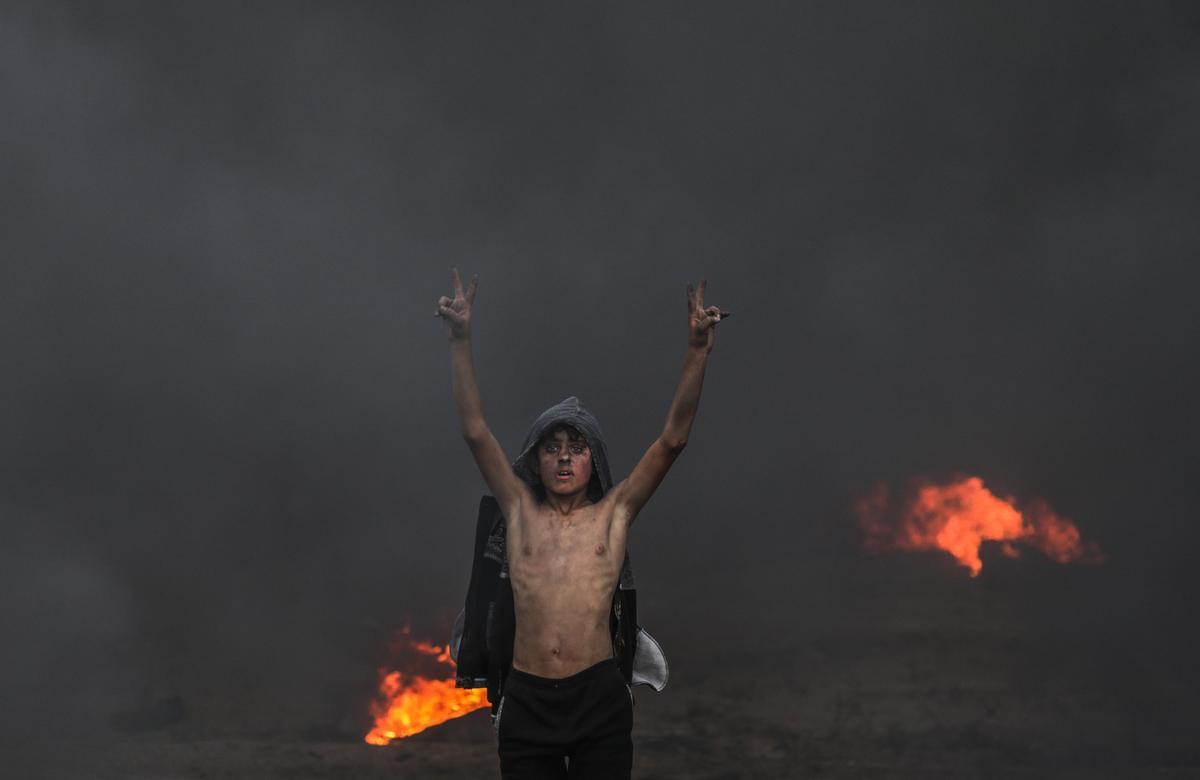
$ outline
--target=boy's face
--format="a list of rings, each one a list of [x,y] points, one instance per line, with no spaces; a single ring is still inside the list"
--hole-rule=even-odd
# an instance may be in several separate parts
[[[568,495],[587,490],[592,473],[591,451],[585,439],[574,432],[560,429],[541,441],[537,449],[539,478],[546,490],[561,495]]]

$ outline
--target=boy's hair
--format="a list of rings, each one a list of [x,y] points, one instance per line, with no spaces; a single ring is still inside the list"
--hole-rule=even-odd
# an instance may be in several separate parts
[[[538,442],[539,447],[543,445],[547,440],[555,438],[556,434],[560,431],[566,431],[569,441],[577,441],[582,440],[587,445],[587,438],[575,427],[567,423],[559,423],[552,428],[546,431]]]

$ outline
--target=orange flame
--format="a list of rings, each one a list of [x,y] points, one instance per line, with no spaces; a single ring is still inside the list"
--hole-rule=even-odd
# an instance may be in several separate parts
[[[866,548],[873,552],[896,549],[910,551],[940,549],[947,551],[975,577],[983,569],[978,550],[984,541],[1001,541],[1001,552],[1008,557],[1020,557],[1015,544],[1030,545],[1060,563],[1100,563],[1106,558],[1095,543],[1084,543],[1074,522],[1055,513],[1046,502],[1035,498],[1022,513],[1012,498],[1000,499],[990,492],[976,476],[947,484],[922,486],[898,511],[893,511],[887,486],[882,484],[855,505],[855,509],[866,534]]]
[[[451,719],[459,717],[488,705],[485,689],[456,689],[453,675],[448,679],[433,679],[419,675],[380,669],[379,699],[371,704],[371,713],[375,719],[375,726],[364,738],[367,743],[374,745],[387,745],[391,740],[408,737]],[[448,648],[409,639],[406,627],[397,637],[397,643],[407,645],[407,650],[428,658],[441,666],[455,667]]]

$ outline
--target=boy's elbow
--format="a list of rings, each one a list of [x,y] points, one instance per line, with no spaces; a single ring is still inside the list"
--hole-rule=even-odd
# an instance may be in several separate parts
[[[469,444],[474,444],[485,439],[488,434],[488,430],[487,425],[480,423],[474,424],[464,424],[462,428],[462,438]]]
[[[677,437],[665,436],[661,438],[662,445],[672,453],[677,454],[685,448],[688,440],[684,437]]]

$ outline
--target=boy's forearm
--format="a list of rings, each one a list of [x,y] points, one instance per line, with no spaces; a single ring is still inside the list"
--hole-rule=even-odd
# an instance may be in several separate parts
[[[689,346],[685,357],[680,381],[671,404],[662,435],[663,441],[672,448],[681,449],[686,445],[698,408],[709,350],[702,347]]]
[[[476,380],[469,338],[450,340],[453,391],[464,437],[468,439],[482,435],[487,429],[482,402]]]

